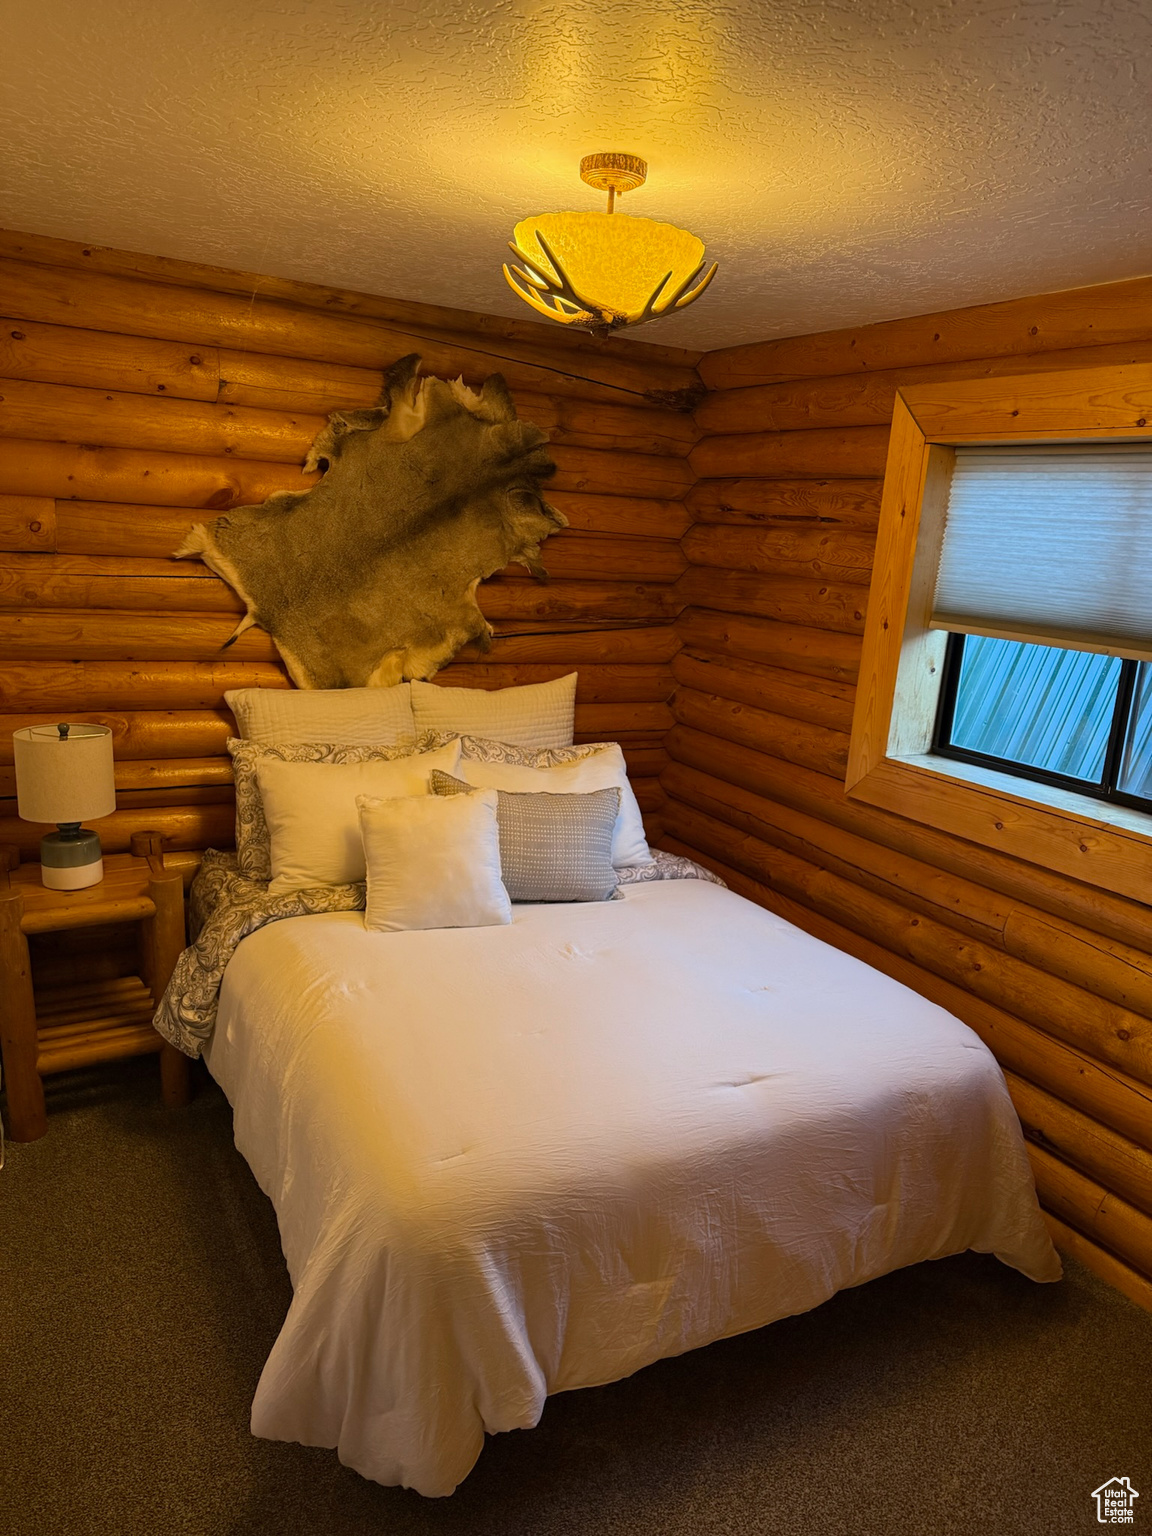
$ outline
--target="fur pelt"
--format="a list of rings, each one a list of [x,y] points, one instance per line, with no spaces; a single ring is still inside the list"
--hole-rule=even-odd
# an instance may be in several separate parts
[[[478,582],[513,562],[544,578],[539,544],[567,521],[542,498],[542,483],[555,472],[541,428],[519,420],[502,376],[489,376],[478,394],[460,383],[419,376],[420,357],[413,353],[389,369],[378,408],[333,413],[313,444],[303,467],[324,472],[320,482],[305,493],[279,493],[257,506],[241,507],[191,529],[175,556],[200,558],[235,589],[248,607],[234,637],[256,623],[271,634],[296,685],[307,688],[382,685],[431,676],[470,640],[487,648],[492,632],[476,601]]]

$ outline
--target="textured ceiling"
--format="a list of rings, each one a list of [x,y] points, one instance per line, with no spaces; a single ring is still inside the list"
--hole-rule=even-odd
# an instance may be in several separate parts
[[[11,228],[529,319],[499,273],[515,220],[544,210],[603,206],[577,178],[578,157],[596,149],[625,149],[650,160],[649,185],[623,200],[623,211],[679,222],[701,236],[722,269],[697,307],[636,332],[638,339],[707,348],[1136,275],[1149,271],[1149,143],[1152,138],[1152,4],[1147,0],[777,0],[624,0],[619,5],[570,0],[424,0],[424,4],[327,0],[9,0],[5,7],[0,223]]]

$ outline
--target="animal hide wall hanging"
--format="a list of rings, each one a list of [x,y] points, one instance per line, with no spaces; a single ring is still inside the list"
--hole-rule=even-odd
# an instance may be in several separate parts
[[[567,522],[542,496],[542,483],[555,472],[541,428],[519,420],[503,377],[492,375],[478,394],[461,383],[419,376],[420,357],[412,353],[389,369],[378,408],[335,412],[310,449],[304,468],[324,472],[321,481],[305,493],[278,493],[257,506],[241,507],[191,529],[175,555],[199,557],[236,590],[248,608],[232,639],[255,623],[270,632],[297,687],[389,686],[405,679],[430,677],[470,640],[487,648],[493,634],[475,599],[478,582],[514,562],[545,580],[539,544]]]

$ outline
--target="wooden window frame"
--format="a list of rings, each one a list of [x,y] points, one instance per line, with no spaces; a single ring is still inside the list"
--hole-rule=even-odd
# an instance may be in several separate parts
[[[895,404],[846,779],[847,796],[1132,899],[1152,903],[1152,815],[1125,806],[1103,803],[1069,790],[970,765],[931,754],[947,633],[929,627],[951,473],[957,446],[1152,441],[1152,365],[1132,364],[1117,367],[914,385],[900,389]]]

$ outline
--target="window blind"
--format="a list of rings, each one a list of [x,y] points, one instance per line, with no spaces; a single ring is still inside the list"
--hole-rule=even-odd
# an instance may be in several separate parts
[[[1100,447],[957,448],[951,484],[931,622],[932,627],[1002,638],[1022,639],[1142,659],[1152,659],[1152,448],[1111,444]]]

